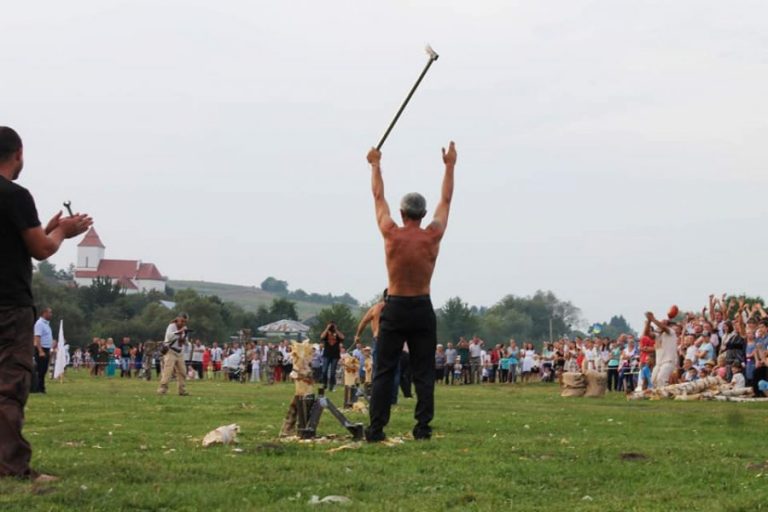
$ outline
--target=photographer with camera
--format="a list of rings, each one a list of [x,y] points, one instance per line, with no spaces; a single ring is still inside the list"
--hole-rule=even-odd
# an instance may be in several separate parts
[[[164,363],[160,385],[157,391],[158,395],[165,395],[168,390],[168,384],[175,372],[178,385],[178,391],[180,396],[188,396],[185,386],[186,368],[184,357],[183,350],[187,340],[187,335],[192,332],[187,327],[188,315],[185,313],[179,313],[174,321],[170,323],[166,331],[165,338],[161,351],[164,356]]]
[[[323,343],[323,349],[322,384],[324,389],[327,388],[331,392],[334,390],[336,383],[337,366],[340,358],[340,345],[344,340],[344,336],[342,332],[338,330],[335,321],[331,320],[327,325],[321,336]]]

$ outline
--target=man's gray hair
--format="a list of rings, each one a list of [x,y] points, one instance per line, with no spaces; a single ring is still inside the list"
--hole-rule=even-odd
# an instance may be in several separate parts
[[[176,318],[179,319],[183,319],[188,320],[189,318],[188,314],[185,312],[179,312]]]
[[[400,205],[401,211],[405,217],[414,220],[420,220],[426,215],[426,200],[421,194],[414,192],[405,195],[402,199]]]

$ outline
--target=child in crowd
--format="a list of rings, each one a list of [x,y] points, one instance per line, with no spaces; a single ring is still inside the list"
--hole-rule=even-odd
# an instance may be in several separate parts
[[[743,373],[743,368],[740,362],[734,362],[731,367],[732,372],[732,376],[731,383],[734,389],[738,389],[746,387],[746,381],[745,377]]]
[[[724,380],[726,380],[727,370],[725,359],[726,358],[725,354],[721,354],[717,359],[717,365],[713,368],[712,374],[719,377]]]
[[[505,356],[500,358],[499,362],[500,374],[501,372],[500,381],[502,383],[506,383],[508,380],[509,369],[510,359]]]
[[[760,395],[768,397],[768,381],[766,380],[760,380],[758,383],[758,396]]]
[[[214,366],[212,362],[209,362],[206,368],[206,376],[207,380],[213,380],[214,378]]]
[[[630,393],[636,388],[638,380],[639,371],[640,369],[639,354],[636,349],[630,351],[626,351],[627,355],[625,361],[626,364],[623,370],[624,389],[626,393]]]
[[[652,378],[652,369],[655,364],[655,356],[650,354],[649,354],[647,358],[646,363],[642,365],[639,376],[638,387],[640,389],[653,389]]]
[[[454,366],[453,373],[454,371],[454,382],[458,382],[460,385],[462,382],[462,373],[463,367],[458,357],[457,360]]]

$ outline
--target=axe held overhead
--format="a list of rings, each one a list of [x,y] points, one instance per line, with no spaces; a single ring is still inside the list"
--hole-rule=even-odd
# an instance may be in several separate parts
[[[376,147],[377,150],[380,150],[411,98],[431,66],[440,56],[433,50],[431,46],[427,45],[426,49],[429,59],[426,65],[395,115],[393,119]]]

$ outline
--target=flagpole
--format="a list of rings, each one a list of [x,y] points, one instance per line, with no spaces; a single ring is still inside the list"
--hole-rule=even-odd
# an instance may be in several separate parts
[[[60,322],[58,337],[56,357],[54,367],[54,379],[59,379],[62,384],[63,380],[66,363],[66,343],[63,330],[63,318]]]

